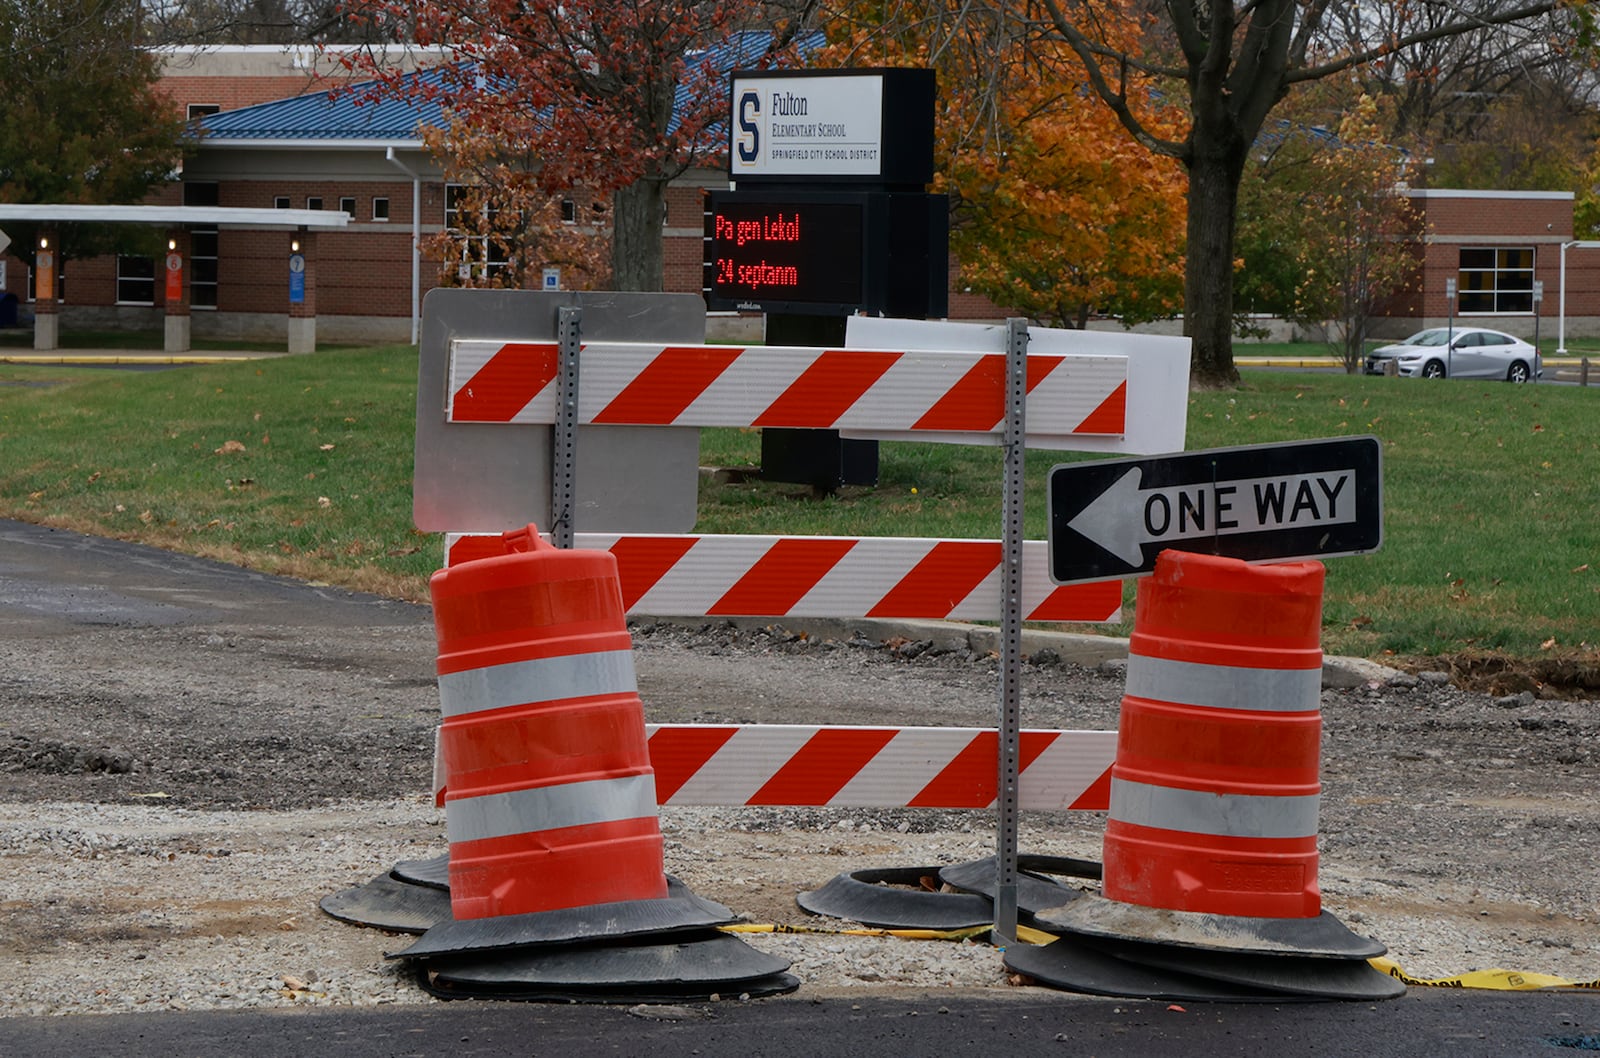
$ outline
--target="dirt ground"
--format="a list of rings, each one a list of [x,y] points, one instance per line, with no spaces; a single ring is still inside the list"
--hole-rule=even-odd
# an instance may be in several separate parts
[[[315,907],[322,895],[364,881],[397,861],[444,851],[443,823],[428,797],[437,710],[431,618],[427,609],[253,577],[241,584],[209,565],[138,565],[99,545],[65,557],[92,581],[67,595],[12,548],[0,554],[0,956],[31,969],[0,1013],[125,1008],[131,999],[181,1006],[154,968],[228,961],[220,952],[259,954],[271,981],[239,990],[273,1002],[314,992],[331,1002],[363,1000],[339,992],[341,967],[365,974],[365,1001],[405,1000],[413,992],[380,954],[403,943],[327,919]],[[1320,877],[1325,907],[1358,931],[1384,941],[1409,972],[1430,977],[1497,965],[1584,980],[1600,979],[1599,834],[1600,702],[1469,691],[1426,673],[1324,692]],[[781,629],[643,623],[635,627],[635,661],[647,721],[993,726],[997,702],[996,659],[985,651]],[[994,852],[993,819],[987,812],[797,809],[665,809],[668,870],[753,922],[815,924],[794,899],[846,869],[971,860]],[[1024,726],[1113,730],[1123,683],[1117,671],[1058,661],[1041,651],[1025,667]],[[1099,858],[1100,813],[1026,814],[1022,851]],[[84,974],[109,976],[100,1000],[62,998]],[[879,968],[866,982],[896,983]],[[997,972],[978,983],[1005,985]]]

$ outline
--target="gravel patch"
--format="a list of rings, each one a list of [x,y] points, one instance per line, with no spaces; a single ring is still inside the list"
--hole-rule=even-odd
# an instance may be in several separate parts
[[[0,1017],[146,1010],[432,1003],[397,962],[382,958],[409,939],[338,922],[319,912],[318,899],[445,848],[443,821],[428,795],[436,707],[431,627],[423,610],[414,623],[306,628],[236,624],[216,628],[94,626],[66,635],[0,638],[0,956],[18,970],[0,1004]],[[1590,980],[1600,977],[1599,869],[1591,838],[1600,828],[1597,703],[1463,691],[1441,675],[1378,671],[1322,694],[1324,720],[1321,884],[1325,907],[1357,931],[1383,941],[1409,973],[1427,977],[1498,966]],[[996,658],[970,641],[852,633],[842,639],[770,626],[646,624],[635,628],[635,655],[647,720],[664,721],[993,725]],[[994,853],[990,814],[907,810],[667,808],[661,815],[668,871],[751,922],[831,931],[842,925],[800,912],[794,897],[849,869],[964,862]],[[1012,987],[990,945],[801,932],[743,935],[748,943],[791,960],[803,996]],[[1082,666],[1036,649],[1024,677],[1027,727],[1114,728],[1123,679],[1116,663]],[[1099,859],[1100,813],[1028,814],[1023,818],[1022,852]]]

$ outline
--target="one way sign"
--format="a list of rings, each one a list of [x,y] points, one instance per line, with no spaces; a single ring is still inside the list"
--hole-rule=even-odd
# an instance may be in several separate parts
[[[1056,584],[1120,578],[1150,573],[1160,550],[1171,548],[1259,561],[1333,557],[1377,550],[1382,538],[1381,445],[1371,436],[1209,450],[1143,459],[1099,461],[1055,466],[1049,475],[1050,573]]]

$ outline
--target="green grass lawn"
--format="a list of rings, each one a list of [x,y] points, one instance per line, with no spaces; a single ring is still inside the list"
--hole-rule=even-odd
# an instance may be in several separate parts
[[[410,346],[387,346],[151,372],[0,364],[0,515],[139,541],[286,574],[419,600],[440,560],[440,539],[411,527],[411,487],[417,352]],[[1385,544],[1373,555],[1328,559],[1324,647],[1332,652],[1372,656],[1494,651],[1521,658],[1596,654],[1600,628],[1600,389],[1354,377],[1341,374],[1246,371],[1240,390],[1190,394],[1187,439],[1190,450],[1368,433],[1382,440],[1385,463]],[[702,478],[697,531],[997,538],[1000,534],[1000,453],[985,447],[887,443],[880,448],[880,484],[818,498],[804,487],[756,482],[720,485]],[[709,429],[702,434],[702,464],[745,467],[759,460],[758,433]],[[1045,537],[1045,481],[1050,467],[1080,455],[1029,451],[1027,535]]]

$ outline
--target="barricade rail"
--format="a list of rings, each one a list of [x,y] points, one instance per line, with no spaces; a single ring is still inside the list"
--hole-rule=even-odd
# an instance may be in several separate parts
[[[1120,614],[1121,582],[1062,587],[1050,583],[1044,543],[1022,540],[1023,455],[1027,446],[1120,453],[1181,450],[1187,407],[1188,341],[1103,335],[1067,338],[1049,331],[1036,351],[1024,320],[1001,329],[854,319],[847,349],[709,346],[583,338],[582,299],[560,303],[553,334],[494,337],[462,320],[425,326],[418,414],[443,416],[418,431],[419,470],[424,448],[495,424],[551,426],[549,532],[559,546],[604,549],[616,556],[627,611],[665,616],[796,616],[997,619],[1000,624],[999,721],[995,729],[665,725],[649,729],[650,756],[660,804],[813,805],[992,808],[997,812],[997,930],[1006,937],[1016,929],[1017,811],[1025,808],[1105,810],[1116,732],[1022,732],[1019,725],[1022,621],[1115,620]],[[576,533],[578,428],[612,428],[729,426],[833,429],[852,437],[1001,445],[1004,454],[1000,541]],[[446,564],[461,562],[493,545],[451,533]],[[1060,350],[1068,340],[1098,342],[1097,349]],[[637,335],[641,313],[626,322]]]

